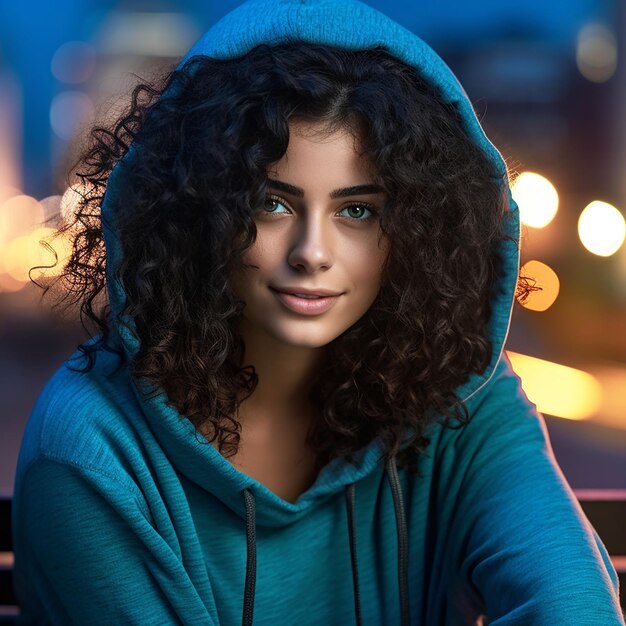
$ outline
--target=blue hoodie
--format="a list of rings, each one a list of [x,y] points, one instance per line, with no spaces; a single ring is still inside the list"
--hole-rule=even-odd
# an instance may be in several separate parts
[[[15,586],[22,612],[20,624],[143,625],[164,624],[207,625],[394,625],[459,626],[487,622],[495,626],[624,625],[618,599],[618,579],[605,548],[583,512],[554,457],[544,420],[523,392],[503,349],[510,323],[519,264],[519,215],[511,191],[509,233],[516,240],[501,243],[505,269],[493,295],[489,333],[495,351],[488,368],[458,389],[473,419],[457,431],[433,423],[427,433],[431,441],[418,463],[423,477],[417,479],[381,460],[382,444],[378,438],[357,452],[355,466],[337,458],[322,469],[313,485],[292,504],[240,471],[197,435],[192,423],[167,404],[164,393],[148,398],[111,353],[99,352],[95,367],[87,375],[72,371],[78,351],[58,369],[39,396],[26,429],[19,456],[14,494]],[[225,58],[241,55],[260,43],[280,42],[287,37],[357,49],[384,44],[392,54],[414,66],[460,108],[469,134],[507,176],[503,159],[485,136],[464,91],[443,61],[421,39],[362,2],[340,0],[250,0],[220,20],[196,43],[182,62],[196,53]],[[113,272],[120,261],[120,248],[110,210],[122,161],[110,176],[103,205],[109,298],[113,312],[119,313],[126,297]],[[115,329],[125,352],[132,358],[140,346],[121,325]]]

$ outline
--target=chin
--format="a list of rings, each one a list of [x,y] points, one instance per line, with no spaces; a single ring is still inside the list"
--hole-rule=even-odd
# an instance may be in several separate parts
[[[329,333],[302,332],[302,329],[298,329],[293,332],[285,333],[281,333],[271,332],[272,336],[280,342],[294,347],[303,348],[321,348],[333,342],[343,331],[339,332]]]
[[[321,339],[314,339],[308,340],[301,338],[281,338],[282,342],[296,348],[307,348],[311,349],[322,348],[330,344],[337,337],[333,335],[327,339],[319,338]]]

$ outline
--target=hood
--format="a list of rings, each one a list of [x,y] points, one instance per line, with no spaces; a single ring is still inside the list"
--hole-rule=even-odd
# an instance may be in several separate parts
[[[181,61],[179,67],[193,55],[209,55],[216,58],[228,58],[242,55],[261,43],[277,44],[294,39],[355,49],[384,45],[397,58],[418,68],[422,76],[439,87],[445,99],[456,104],[463,117],[467,132],[496,165],[505,185],[507,168],[501,156],[485,135],[464,90],[443,60],[421,39],[380,12],[356,0],[248,0],[213,25],[193,46]],[[352,518],[355,485],[378,466],[383,449],[378,438],[355,455],[355,466],[336,459],[323,469],[314,485],[294,503],[286,502],[258,482],[237,470],[211,446],[199,440],[191,423],[166,404],[165,394],[146,398],[137,394],[151,428],[177,469],[203,488],[214,494],[245,521],[249,547],[246,576],[245,622],[250,623],[254,596],[255,556],[255,526],[259,524],[277,527],[292,523],[329,496],[345,490],[348,519]],[[501,242],[503,265],[500,281],[491,295],[492,316],[489,322],[489,334],[493,347],[492,361],[482,374],[474,374],[457,391],[459,397],[468,400],[490,380],[500,358],[508,332],[518,276],[520,223],[517,206],[507,188],[512,219],[507,220],[507,233],[514,240]],[[107,258],[107,288],[113,318],[119,315],[125,302],[125,292],[114,275],[122,257],[112,209],[121,196],[120,170],[129,159],[139,157],[133,145],[111,173],[102,207],[102,218]],[[393,496],[398,530],[399,585],[403,607],[403,623],[408,623],[406,568],[406,530],[403,517],[403,503],[394,460],[385,466]],[[119,326],[113,329],[126,354],[132,358],[139,349],[138,342],[126,328]],[[356,562],[353,554],[353,571],[356,591],[358,587]],[[355,610],[358,617],[358,592]],[[124,320],[132,327],[132,319]],[[349,524],[351,540],[353,530]]]
[[[419,37],[375,9],[357,0],[248,0],[219,20],[196,42],[178,64],[179,69],[191,56],[204,55],[225,59],[242,55],[261,43],[276,44],[293,39],[354,49],[383,45],[397,58],[418,68],[424,78],[438,87],[446,100],[456,105],[462,116],[467,133],[491,159],[504,181],[507,173],[506,164],[498,151],[485,135],[466,93],[446,63]],[[506,225],[506,233],[515,240],[502,242],[500,249],[503,263],[501,279],[491,297],[492,315],[488,325],[493,351],[490,363],[482,374],[472,374],[466,383],[456,390],[460,398],[468,400],[489,381],[499,360],[508,334],[519,269],[520,224],[518,207],[507,187],[511,216]],[[102,207],[102,219],[107,258],[107,290],[112,313],[118,317],[125,303],[125,292],[114,275],[121,259],[121,252],[112,212],[120,193],[120,171],[125,163],[137,155],[132,144],[128,152],[110,174]],[[118,326],[115,330],[126,354],[132,358],[139,348],[138,342],[124,327]],[[133,320],[125,316],[125,323],[134,328]]]

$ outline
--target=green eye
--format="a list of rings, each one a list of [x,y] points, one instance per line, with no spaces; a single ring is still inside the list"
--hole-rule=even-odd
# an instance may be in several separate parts
[[[349,215],[348,217],[356,221],[368,221],[374,218],[376,214],[369,205],[364,203],[358,204],[353,204],[346,207],[341,211],[348,211],[357,210],[361,214],[357,216]],[[366,217],[362,217],[363,213],[363,210],[370,214]]]
[[[281,206],[285,207],[282,200],[279,197],[270,195],[266,197],[266,202],[263,208],[265,209],[272,204]],[[275,213],[278,211],[273,210],[271,211],[265,211],[268,213]]]

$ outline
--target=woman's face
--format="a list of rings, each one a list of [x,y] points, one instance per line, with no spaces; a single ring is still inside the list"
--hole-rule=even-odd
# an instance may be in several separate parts
[[[269,190],[265,206],[254,214],[258,237],[244,255],[244,262],[254,267],[238,272],[233,278],[234,294],[246,303],[241,324],[244,340],[248,332],[261,333],[289,346],[317,348],[330,343],[365,314],[380,290],[382,267],[388,253],[388,238],[383,235],[379,246],[379,214],[386,200],[384,190],[373,186],[373,173],[368,163],[358,156],[352,135],[344,129],[329,136],[315,136],[321,125],[299,121],[290,123],[290,138],[286,154],[268,168]],[[338,295],[323,300],[284,295],[281,291],[300,293],[306,290],[326,290]]]

